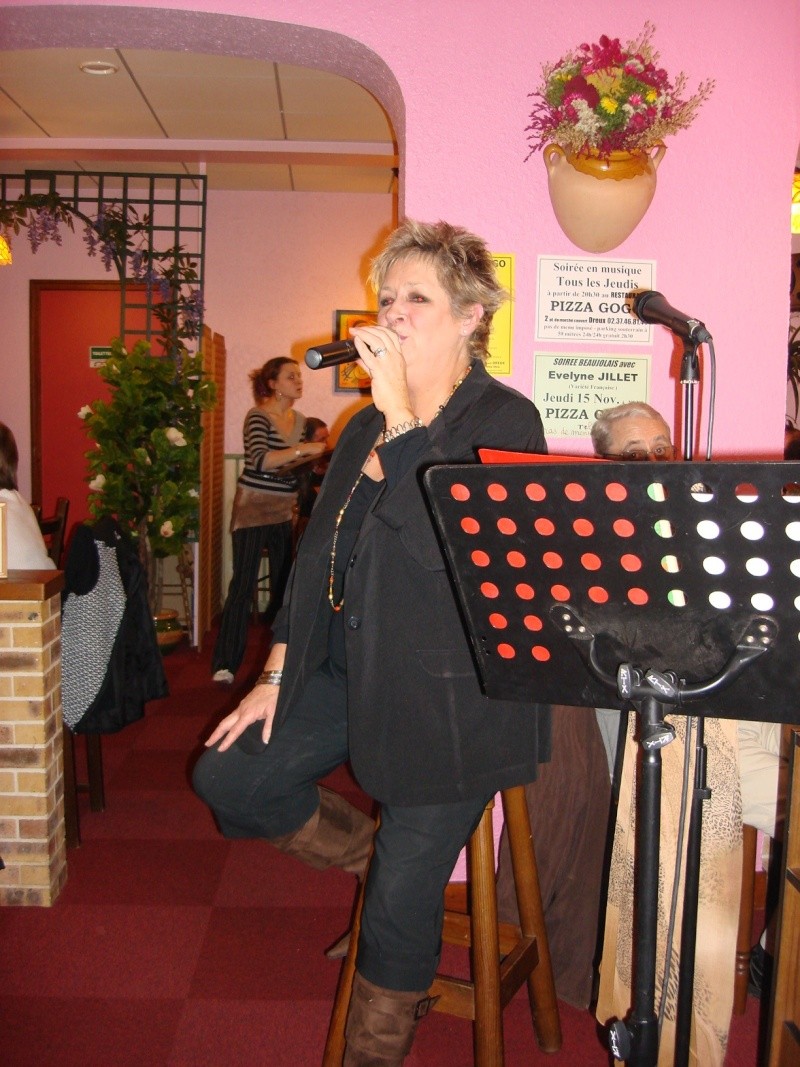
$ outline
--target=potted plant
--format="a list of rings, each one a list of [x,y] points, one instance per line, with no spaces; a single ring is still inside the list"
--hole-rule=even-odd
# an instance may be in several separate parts
[[[151,609],[155,613],[153,560],[181,553],[185,543],[196,539],[199,515],[201,415],[215,404],[216,386],[203,375],[201,355],[192,356],[184,349],[180,359],[152,356],[148,342],[138,342],[128,354],[117,338],[112,343],[112,355],[98,371],[111,388],[111,400],[94,400],[78,413],[96,447],[87,452],[90,514],[96,519],[110,514],[138,541],[139,553],[147,574]]]
[[[601,36],[597,44],[583,44],[542,69],[542,82],[531,95],[535,100],[527,129],[530,156],[541,149],[547,169],[549,191],[559,225],[576,246],[592,252],[609,251],[629,236],[644,215],[655,193],[656,171],[665,151],[664,138],[689,126],[714,87],[713,79],[702,82],[694,95],[684,98],[687,77],[682,71],[672,83],[665,69],[658,67],[659,53],[652,48],[653,25],[648,21],[639,37],[622,47],[619,40]]]

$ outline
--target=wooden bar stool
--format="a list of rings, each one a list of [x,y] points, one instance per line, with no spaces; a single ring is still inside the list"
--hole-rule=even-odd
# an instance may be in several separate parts
[[[527,983],[533,1026],[540,1049],[552,1053],[561,1049],[561,1029],[539,887],[534,848],[523,786],[502,791],[521,926],[498,923],[491,801],[468,844],[468,884],[451,883],[446,889],[443,942],[471,948],[471,981],[437,973],[428,994],[439,998],[432,1009],[473,1021],[474,1067],[503,1067],[504,1057],[502,1012],[523,983]],[[323,1067],[341,1067],[345,1048],[345,1027],[353,980],[363,897],[363,885],[355,915],[348,954],[342,967],[325,1048]]]

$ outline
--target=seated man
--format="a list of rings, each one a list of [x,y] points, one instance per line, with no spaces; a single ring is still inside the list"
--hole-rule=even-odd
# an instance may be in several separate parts
[[[705,742],[708,753],[707,783],[712,793],[704,808],[695,977],[693,1062],[706,1067],[720,1067],[724,1059],[733,1000],[733,982],[742,866],[741,821],[774,828],[778,791],[779,759],[762,740],[776,732],[765,724],[707,717],[705,721]],[[620,712],[597,708],[612,773],[617,770],[619,794],[610,871],[597,1017],[600,1022],[625,1017],[631,1005],[633,904],[633,872],[636,817],[634,784],[637,755],[634,715],[623,717],[624,745],[618,746]],[[694,741],[687,737],[688,716],[679,714],[670,717],[678,736],[662,750],[662,792],[656,993],[656,1010],[666,985],[658,1064],[672,1063],[680,937],[681,913],[679,904],[671,952],[666,945],[680,819],[684,758],[694,759]],[[599,412],[591,433],[597,455],[618,460],[672,460],[676,453],[664,418],[647,404],[634,402]],[[667,983],[663,980],[666,960],[673,970]]]

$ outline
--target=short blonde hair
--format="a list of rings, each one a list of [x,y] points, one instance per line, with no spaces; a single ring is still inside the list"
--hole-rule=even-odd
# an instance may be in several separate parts
[[[408,219],[389,236],[381,252],[372,263],[370,281],[376,293],[382,288],[386,275],[393,264],[400,260],[419,257],[433,266],[440,284],[448,295],[453,313],[458,318],[465,316],[474,304],[481,304],[483,315],[468,340],[471,357],[485,361],[488,355],[488,344],[493,316],[509,295],[498,282],[493,259],[484,241],[467,230],[442,221],[432,224],[423,223]]]

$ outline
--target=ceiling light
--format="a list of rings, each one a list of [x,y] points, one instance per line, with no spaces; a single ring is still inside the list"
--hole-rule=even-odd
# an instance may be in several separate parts
[[[0,267],[7,266],[12,264],[12,255],[10,243],[7,237],[0,235]]]
[[[85,61],[79,65],[80,70],[87,74],[101,76],[113,74],[117,73],[119,68],[112,63],[100,60]]]

